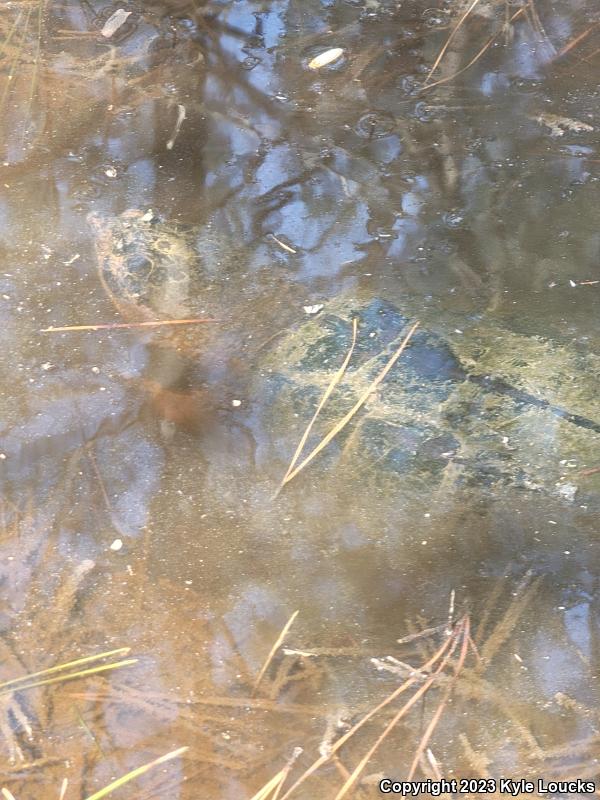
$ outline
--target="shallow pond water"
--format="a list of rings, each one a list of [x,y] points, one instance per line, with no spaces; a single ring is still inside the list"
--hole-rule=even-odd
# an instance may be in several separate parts
[[[30,688],[0,686],[0,783],[19,800],[57,796],[66,777],[66,798],[87,798],[122,774],[182,746],[190,749],[120,789],[120,798],[250,798],[301,749],[285,787],[408,677],[414,683],[290,794],[292,798],[333,798],[408,697],[423,694],[372,754],[351,796],[378,797],[378,778],[600,778],[598,726],[600,522],[599,275],[598,12],[593,2],[488,3],[470,4],[339,0],[92,2],[77,0],[13,0],[0,9],[0,127],[1,379],[0,680],[5,681],[117,649],[84,669],[137,659],[111,670]],[[317,421],[300,461],[366,391],[365,402],[337,437],[285,486],[279,486],[320,398],[351,348],[353,316],[359,322],[348,368]],[[454,651],[438,679],[409,675],[445,645]],[[367,390],[417,319],[421,328],[375,391]],[[285,624],[298,613],[257,686],[258,675]],[[189,325],[140,326],[139,322],[212,319]],[[95,330],[47,330],[95,324]]]

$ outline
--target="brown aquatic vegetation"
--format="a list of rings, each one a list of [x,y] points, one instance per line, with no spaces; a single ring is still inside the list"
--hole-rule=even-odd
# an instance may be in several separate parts
[[[308,768],[282,796],[280,800],[285,800],[322,766],[331,760],[346,743],[369,721],[406,691],[421,684],[415,692],[404,704],[387,725],[354,769],[336,796],[336,800],[341,800],[356,783],[370,760],[383,742],[402,718],[406,715],[434,684],[449,664],[456,649],[460,645],[460,655],[457,663],[453,665],[454,679],[459,675],[464,665],[469,641],[469,617],[463,617],[457,624],[431,658],[413,671],[412,675],[387,697],[369,711]],[[451,690],[447,690],[425,733],[420,742],[415,755],[415,765],[428,742],[446,705]]]
[[[178,740],[191,745],[186,758],[186,776],[193,786],[206,787],[208,767],[245,777],[264,775],[269,765],[285,763],[269,780],[262,778],[262,788],[254,791],[253,800],[278,800],[303,795],[299,788],[311,787],[312,796],[346,797],[350,791],[360,791],[362,777],[404,719],[412,719],[424,698],[433,698],[435,703],[414,743],[406,774],[416,775],[418,770],[446,773],[429,749],[443,747],[447,732],[436,745],[441,719],[447,720],[450,700],[468,703],[458,708],[474,709],[471,725],[481,716],[480,703],[494,707],[518,735],[513,739],[541,773],[542,768],[563,775],[564,748],[545,752],[539,746],[527,722],[527,708],[481,674],[493,660],[503,655],[519,621],[524,619],[539,588],[539,580],[526,575],[501,614],[495,613],[490,625],[490,612],[484,609],[473,644],[469,616],[440,625],[426,624],[400,640],[403,647],[421,645],[430,652],[415,667],[393,658],[371,660],[379,671],[400,682],[381,701],[347,713],[353,724],[345,729],[333,726],[333,735],[323,737],[318,756],[285,788],[298,766],[299,746],[307,751],[315,735],[310,733],[310,721],[323,720],[323,706],[309,702],[314,689],[307,682],[335,668],[334,658],[348,660],[353,651],[342,648],[285,648],[283,644],[296,615],[284,626],[260,671],[260,683],[249,675],[244,678],[245,692],[219,695],[207,684],[204,691],[179,696],[91,677],[82,690],[68,691],[69,702],[76,700],[87,729],[101,743],[102,719],[113,708],[127,709],[150,720],[170,720],[177,709]],[[477,764],[477,774],[489,774],[493,762],[469,729],[460,739],[467,762]],[[584,740],[578,749],[580,774],[596,774],[584,758],[595,746],[593,741]],[[59,791],[60,779],[55,776],[61,761],[45,766],[41,759],[36,769],[49,771]],[[224,729],[235,743],[226,751],[217,745]],[[279,736],[269,740],[268,725],[278,718]],[[498,590],[490,596],[489,606],[499,609],[502,592]],[[303,700],[294,702],[289,692],[294,687],[303,688]],[[151,791],[147,797],[168,796],[168,786]],[[343,778],[335,790],[330,767],[335,768]],[[135,769],[126,771],[121,781],[143,774]],[[102,763],[112,753],[97,751],[96,758]],[[16,800],[32,795],[13,788]],[[100,654],[106,657],[126,655],[125,650]],[[369,649],[360,647],[356,657],[365,659]],[[159,748],[165,732],[161,730],[153,747]],[[314,667],[298,672],[298,665],[311,663]],[[84,663],[79,658],[72,666],[76,670]],[[123,785],[114,782],[99,792]],[[252,719],[262,720],[253,731]],[[293,739],[296,749],[289,760]],[[460,726],[467,717],[459,714]],[[44,674],[63,667],[50,667]],[[233,668],[242,675],[241,665]]]
[[[334,764],[341,751],[363,726],[408,689],[415,689],[414,693],[388,722],[353,770],[345,775],[344,783],[335,796],[335,800],[341,800],[351,789],[359,787],[360,776],[394,728],[422,696],[438,689],[443,693],[416,746],[407,779],[412,779],[419,767],[434,777],[444,773],[435,757],[428,748],[453,693],[467,700],[493,705],[512,724],[536,774],[565,779],[576,777],[592,777],[598,774],[597,762],[591,763],[591,750],[597,748],[598,736],[545,751],[541,748],[526,721],[526,707],[523,707],[523,717],[507,693],[481,678],[480,673],[496,655],[502,653],[517,622],[522,620],[541,583],[527,575],[514,593],[508,606],[488,634],[483,635],[488,615],[483,615],[478,636],[484,635],[477,648],[471,637],[469,618],[465,616],[455,624],[441,645],[420,667],[412,667],[395,659],[375,660],[381,669],[407,675],[406,680],[390,695],[368,712],[295,780],[282,795],[281,785],[285,778],[282,770],[254,797],[284,800],[295,794],[305,781],[314,779],[318,770],[328,764]],[[491,777],[492,758],[474,745],[466,733],[460,733],[459,737],[467,763],[466,774],[476,774],[482,777]],[[578,759],[577,765],[566,768],[561,761],[579,751],[589,759]],[[432,626],[422,631],[424,641],[442,632],[447,626]],[[475,667],[467,667],[466,660],[470,649],[475,657]],[[491,598],[492,604],[497,606],[501,593],[497,590]],[[417,640],[418,632],[408,637],[411,643]],[[479,657],[478,649],[486,655]]]

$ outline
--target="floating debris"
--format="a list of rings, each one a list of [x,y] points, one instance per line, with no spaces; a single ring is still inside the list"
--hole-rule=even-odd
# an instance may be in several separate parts
[[[327,50],[313,58],[308,64],[308,68],[312,70],[320,69],[331,64],[339,59],[344,54],[344,49],[339,47]]]
[[[122,549],[123,545],[123,541],[121,539],[117,538],[111,543],[110,548],[113,551],[117,552]]]
[[[304,312],[308,315],[316,315],[324,308],[324,304],[315,304],[313,305],[303,306]]]
[[[296,254],[298,250],[296,250],[277,237],[274,233],[268,234],[269,238],[273,239],[281,248],[288,252],[292,254]]]
[[[118,29],[124,25],[128,18],[133,13],[130,11],[126,11],[122,8],[119,8],[108,18],[101,30],[101,35],[106,38],[111,38]]]
[[[171,137],[166,144],[167,150],[172,150],[174,146],[175,141],[180,131],[181,127],[183,123],[186,118],[186,111],[185,106],[181,104],[177,104],[178,113],[173,133]]]

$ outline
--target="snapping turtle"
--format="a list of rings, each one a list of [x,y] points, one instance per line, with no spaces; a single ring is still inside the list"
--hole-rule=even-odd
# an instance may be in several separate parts
[[[307,467],[307,474],[334,467],[336,474],[349,470],[348,481],[358,480],[357,491],[384,491],[389,499],[404,491],[430,499],[432,491],[471,486],[491,490],[499,485],[551,492],[572,501],[578,489],[592,488],[589,482],[581,485],[580,469],[598,462],[600,450],[600,401],[596,390],[600,382],[600,357],[578,353],[575,348],[513,333],[488,322],[475,322],[468,328],[450,333],[434,321],[416,332],[404,353],[362,410],[319,460]],[[289,429],[298,430],[298,439],[349,347],[351,337],[350,304],[338,300],[317,317],[291,332],[265,360],[271,432],[283,461],[290,459],[294,443],[290,441]],[[346,375],[328,402],[320,423],[326,431],[349,410],[378,374],[398,346],[412,314],[384,300],[375,299],[354,309],[359,321],[358,341]]]
[[[94,232],[99,275],[106,294],[127,321],[150,321],[161,317],[173,319],[189,316],[189,308],[191,281],[198,258],[193,246],[193,238],[188,230],[178,226],[164,223],[150,211],[145,213],[140,210],[130,209],[116,218],[93,213],[88,216],[88,221]]]
[[[243,241],[232,242],[232,237],[221,232],[220,227],[211,220],[202,225],[191,225],[167,221],[150,211],[130,209],[118,216],[92,213],[87,218],[93,232],[99,278],[106,293],[125,320],[133,322],[200,317],[227,316],[227,330],[236,339],[235,346],[238,352],[240,336],[247,340],[248,320],[252,321],[252,332],[268,338],[273,334],[272,326],[286,324],[292,297],[296,308],[301,306],[304,294],[302,287],[293,286],[288,276],[275,273],[270,265],[260,266],[253,264],[251,270],[247,270],[247,249]],[[172,338],[185,337],[182,327],[168,332]],[[201,326],[204,332],[213,326]],[[255,310],[260,302],[260,316]]]

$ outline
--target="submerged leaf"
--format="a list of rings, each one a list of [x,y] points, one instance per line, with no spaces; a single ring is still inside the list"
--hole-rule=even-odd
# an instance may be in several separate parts
[[[308,68],[314,70],[319,69],[332,63],[341,57],[344,52],[344,48],[332,48],[320,54],[312,59],[308,64]]]
[[[106,38],[112,37],[117,30],[125,23],[132,12],[119,8],[107,20],[101,30],[101,35]]]

